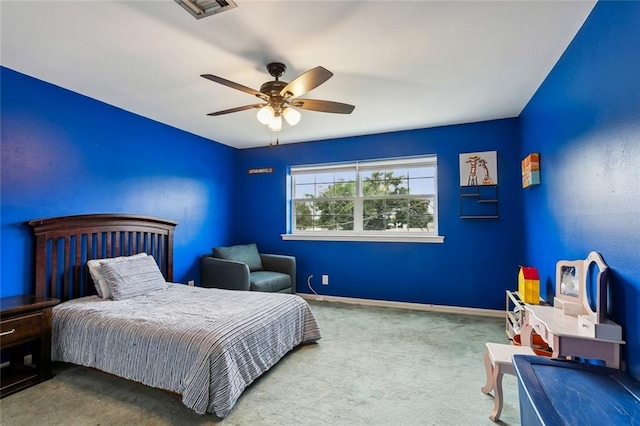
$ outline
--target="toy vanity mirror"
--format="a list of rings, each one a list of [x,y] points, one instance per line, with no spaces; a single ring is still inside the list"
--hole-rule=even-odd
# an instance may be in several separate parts
[[[559,274],[558,281],[560,283],[559,294],[560,298],[565,298],[570,301],[577,301],[573,299],[579,300],[581,295],[581,285],[580,281],[582,274],[582,264],[581,260],[576,262],[563,262],[559,265],[557,273]]]
[[[583,313],[583,308],[585,292],[583,267],[585,262],[581,260],[573,261],[562,260],[557,262],[556,267],[556,292],[554,302],[554,306],[563,309],[565,315],[579,315]]]
[[[602,318],[606,317],[608,268],[599,253],[591,252],[585,260],[570,261],[564,260],[558,261],[556,265],[556,292],[553,306],[563,309],[564,314],[576,316],[581,315],[590,316],[596,323]]]
[[[585,260],[575,261],[569,261],[563,260],[556,263],[556,294],[554,300],[554,307],[562,309],[563,314],[577,317],[578,326],[582,333],[591,337],[622,341],[621,327],[607,318],[608,308],[608,287],[609,269],[599,253],[591,251]]]

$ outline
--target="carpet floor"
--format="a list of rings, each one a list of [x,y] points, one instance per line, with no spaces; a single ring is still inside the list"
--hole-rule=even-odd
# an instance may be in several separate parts
[[[324,337],[319,342],[294,349],[269,371],[247,388],[229,415],[223,420],[211,414],[199,415],[182,405],[178,395],[151,388],[94,370],[67,364],[55,364],[53,379],[0,400],[0,423],[5,426],[48,425],[308,425],[496,425],[487,418],[493,407],[493,397],[479,391],[485,382],[483,359],[485,342],[507,343],[503,319],[468,315],[439,313],[310,301]],[[514,376],[504,375],[504,402],[500,425],[519,425],[517,382]]]

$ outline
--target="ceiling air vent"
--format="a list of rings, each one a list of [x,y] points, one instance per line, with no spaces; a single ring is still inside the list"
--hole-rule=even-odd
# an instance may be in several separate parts
[[[229,10],[237,7],[236,3],[231,0],[173,0],[183,7],[188,12],[197,19],[201,19],[205,17]]]

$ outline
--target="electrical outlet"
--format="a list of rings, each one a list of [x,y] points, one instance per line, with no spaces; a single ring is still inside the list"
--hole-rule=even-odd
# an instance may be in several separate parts
[[[195,281],[193,280],[189,280],[188,283],[189,286],[195,286]]]
[[[322,275],[322,285],[328,285],[329,283],[329,276],[327,275]]]

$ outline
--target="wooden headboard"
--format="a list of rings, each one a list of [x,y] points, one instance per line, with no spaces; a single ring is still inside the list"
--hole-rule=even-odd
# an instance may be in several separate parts
[[[36,240],[35,255],[35,295],[41,297],[53,297],[64,301],[96,293],[86,264],[88,260],[124,256],[145,252],[154,257],[167,281],[173,281],[173,235],[178,222],[147,216],[120,214],[90,214],[33,220],[26,223],[33,228]]]

